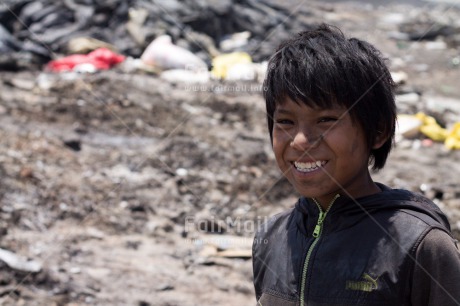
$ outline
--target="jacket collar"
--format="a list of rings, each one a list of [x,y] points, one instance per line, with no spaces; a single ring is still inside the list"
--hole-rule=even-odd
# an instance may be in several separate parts
[[[446,217],[436,204],[419,194],[400,189],[393,189],[381,183],[376,183],[382,191],[372,195],[354,199],[342,194],[334,203],[329,212],[324,222],[325,228],[329,224],[334,224],[334,228],[345,226],[349,223],[354,223],[357,217],[365,217],[369,214],[382,210],[411,210],[423,213],[435,220],[450,231],[450,226]],[[306,234],[311,232],[315,225],[319,215],[319,209],[312,199],[301,197],[295,205],[295,211],[299,212],[296,218],[296,222],[300,231]]]

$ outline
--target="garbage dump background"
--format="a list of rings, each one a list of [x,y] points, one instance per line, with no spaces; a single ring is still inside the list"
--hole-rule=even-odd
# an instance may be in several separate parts
[[[279,42],[290,35],[324,21],[341,27],[347,34],[371,41],[390,59],[392,73],[399,83],[397,97],[399,114],[409,115],[408,126],[398,134],[397,145],[385,169],[374,175],[376,180],[394,187],[401,187],[422,193],[434,200],[447,213],[456,237],[460,237],[460,152],[446,148],[443,142],[423,134],[411,116],[420,113],[423,118],[431,117],[447,132],[460,120],[460,11],[454,4],[425,3],[417,7],[401,4],[384,5],[347,2],[339,3],[264,0],[190,1],[8,1],[0,3],[0,261],[0,303],[6,305],[254,305],[250,251],[254,230],[270,216],[294,205],[297,195],[276,169],[267,134],[260,80],[190,80],[164,79],[155,69],[148,71],[129,66],[130,60],[139,59],[151,41],[160,35],[169,35],[174,43],[198,56],[210,69],[214,56],[235,51],[248,53],[255,64],[265,61]],[[49,61],[77,53],[68,42],[81,37],[96,38],[127,58],[126,63],[93,73],[66,72],[54,73],[45,69]],[[230,35],[250,31],[248,42],[225,49],[221,42]]]
[[[67,51],[67,42],[73,38],[81,36],[90,36],[112,44],[124,55],[139,57],[149,42],[158,35],[167,34],[181,46],[188,49],[209,61],[209,55],[215,52],[219,42],[227,35],[237,32],[250,31],[252,35],[250,45],[246,47],[252,50],[251,54],[256,62],[267,58],[280,39],[286,38],[291,29],[307,28],[312,25],[306,19],[312,14],[307,7],[301,6],[295,1],[286,2],[276,1],[205,1],[191,0],[182,2],[174,0],[170,1],[36,1],[11,1],[5,1],[0,13],[2,24],[0,35],[5,36],[7,31],[13,36],[10,43],[1,47],[2,52],[25,50],[30,54],[30,59],[16,60],[15,65],[20,66],[33,63],[39,64],[53,57],[53,53],[62,53]],[[289,15],[293,4],[299,6],[296,19]],[[270,33],[277,26],[286,29]],[[16,15],[21,21],[17,20]]]

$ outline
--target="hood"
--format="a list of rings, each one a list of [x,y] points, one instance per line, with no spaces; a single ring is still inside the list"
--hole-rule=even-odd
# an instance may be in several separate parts
[[[352,226],[363,218],[372,218],[372,215],[378,212],[401,210],[409,212],[416,212],[434,220],[443,228],[450,233],[450,225],[447,218],[437,205],[422,195],[405,190],[399,189],[394,189],[379,183],[375,183],[381,188],[382,192],[364,197],[353,199],[345,195],[341,195],[334,203],[324,221],[324,229],[335,230]],[[297,215],[296,222],[299,230],[305,234],[312,232],[318,218],[319,210],[316,204],[310,198],[301,197],[294,208],[301,213]]]

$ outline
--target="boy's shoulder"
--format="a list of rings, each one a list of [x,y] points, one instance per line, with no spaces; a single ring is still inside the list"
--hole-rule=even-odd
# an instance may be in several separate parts
[[[450,232],[450,226],[447,218],[438,205],[423,195],[422,194],[404,189],[393,189],[382,184],[378,184],[382,190],[382,192],[376,195],[377,201],[381,203],[382,209],[398,211],[412,216],[423,221],[425,223],[433,225],[439,224]]]

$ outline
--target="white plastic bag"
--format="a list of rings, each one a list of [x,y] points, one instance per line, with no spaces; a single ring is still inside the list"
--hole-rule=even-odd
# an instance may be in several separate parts
[[[174,69],[183,69],[193,71],[200,71],[209,70],[205,62],[188,50],[180,47],[173,44],[170,36],[166,35],[163,35],[158,37],[150,43],[141,56],[141,60],[146,64],[155,66],[163,70]]]

